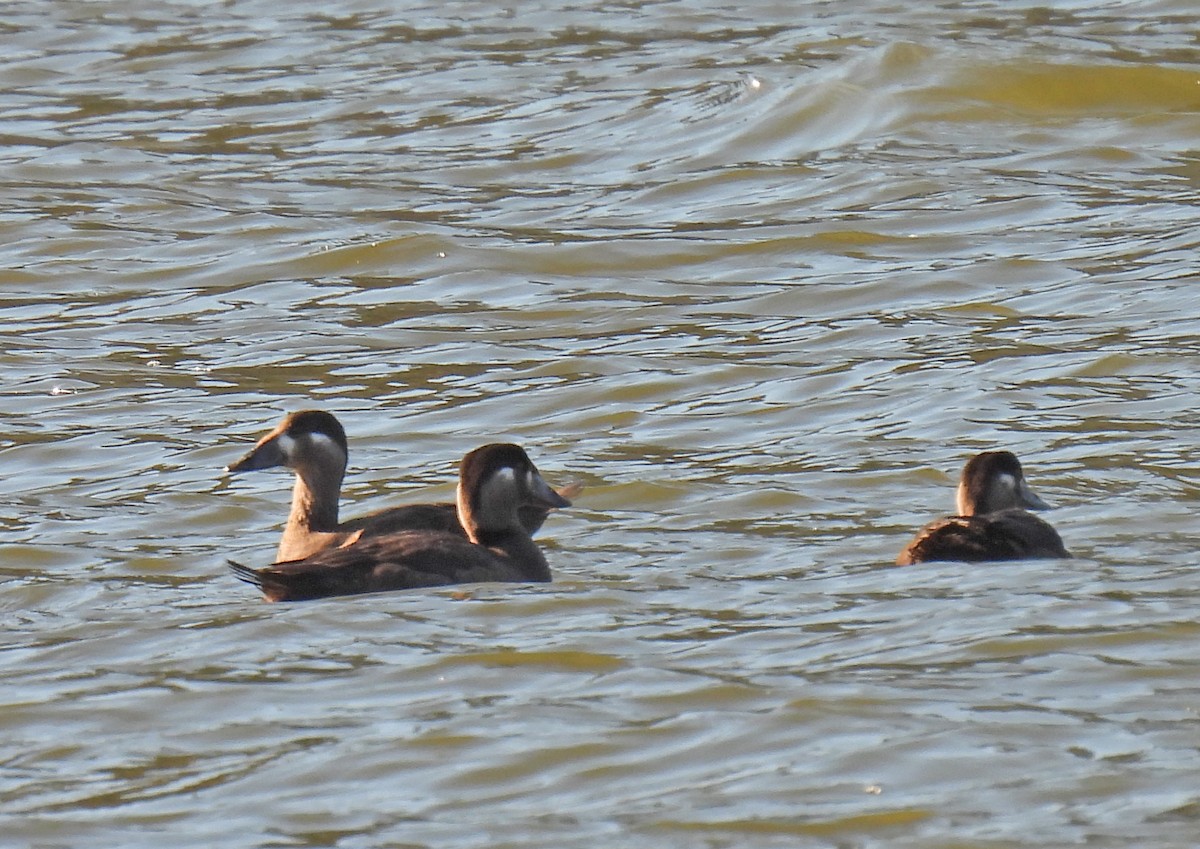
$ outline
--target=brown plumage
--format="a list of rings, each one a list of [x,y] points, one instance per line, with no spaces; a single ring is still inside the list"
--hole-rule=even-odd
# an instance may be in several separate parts
[[[331,413],[317,410],[306,410],[287,414],[276,427],[261,438],[253,449],[225,470],[230,473],[281,467],[291,468],[296,475],[291,508],[275,559],[280,562],[301,559],[327,548],[340,546],[379,534],[389,534],[404,530],[431,530],[455,533],[465,538],[466,533],[459,522],[455,503],[450,502],[407,505],[381,510],[356,519],[338,522],[340,490],[348,461],[347,439],[342,425]],[[522,523],[531,535],[539,530],[549,512],[548,508],[523,505],[520,512]],[[582,488],[574,484],[560,490],[568,501]]]
[[[296,601],[331,596],[485,581],[540,582],[552,579],[546,560],[521,521],[520,508],[533,506],[543,510],[570,506],[570,502],[548,486],[521,447],[510,444],[490,444],[470,452],[461,463],[457,502],[458,519],[467,536],[436,530],[405,531],[371,536],[338,548],[325,549],[305,559],[276,564],[261,570],[230,562],[237,577],[258,587],[269,601]]]
[[[1021,466],[1015,455],[1007,451],[992,451],[976,455],[964,466],[957,493],[958,515],[935,521],[920,531],[898,557],[897,563],[903,565],[931,561],[952,561],[975,562],[1028,559],[1070,558],[1059,535],[1051,525],[1022,508],[1049,509],[1049,505],[1034,493],[1025,480]]]

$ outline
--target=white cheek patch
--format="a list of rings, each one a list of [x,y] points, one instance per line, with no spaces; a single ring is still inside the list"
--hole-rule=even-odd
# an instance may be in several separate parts
[[[284,432],[275,439],[280,450],[289,461],[296,459],[304,449],[323,455],[343,456],[343,450],[338,442],[326,434],[318,432],[303,434],[299,439]]]
[[[296,451],[296,440],[285,432],[276,437],[275,441],[283,455],[287,458],[294,458]]]
[[[337,442],[332,438],[326,434],[318,432],[309,433],[309,438],[314,446],[322,450],[327,450],[335,448],[340,452],[341,449]]]
[[[1017,482],[1013,475],[1007,473],[1003,473],[997,477],[996,481],[997,485],[1008,491],[1015,491],[1017,487]]]
[[[479,482],[477,491],[471,494],[472,506],[484,513],[495,508],[497,504],[508,501],[513,488],[514,476],[514,470],[509,467],[500,467],[489,473],[486,478]]]
[[[345,451],[339,442],[323,432],[312,432],[307,435],[308,444],[307,448],[312,452],[318,455],[329,458],[334,461],[344,465],[347,459]]]

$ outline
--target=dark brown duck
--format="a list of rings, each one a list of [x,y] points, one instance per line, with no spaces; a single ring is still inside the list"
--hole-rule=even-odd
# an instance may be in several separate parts
[[[431,530],[455,533],[465,538],[466,534],[459,521],[455,504],[450,502],[405,505],[375,512],[353,520],[339,522],[339,498],[348,460],[348,446],[345,432],[339,421],[330,413],[317,410],[306,410],[287,414],[276,427],[261,438],[253,449],[226,469],[230,474],[285,466],[296,474],[291,507],[276,556],[276,562],[302,559],[326,548],[341,546],[362,538],[406,530]],[[547,508],[524,505],[520,512],[522,523],[531,535],[539,530],[549,512]],[[567,500],[581,488],[572,484],[561,491]]]
[[[898,557],[897,563],[903,565],[931,561],[952,561],[975,562],[1030,559],[1070,558],[1059,535],[1052,526],[1024,509],[1049,509],[1049,505],[1036,495],[1025,480],[1020,463],[1013,453],[1006,451],[991,451],[976,455],[964,466],[957,493],[958,515],[944,518],[930,524],[920,531]]]
[[[256,569],[230,562],[236,577],[258,587],[269,601],[296,601],[332,596],[476,582],[543,582],[551,580],[548,564],[521,519],[522,506],[546,510],[570,506],[570,502],[548,486],[521,447],[510,444],[490,444],[472,451],[462,460],[457,495],[457,515],[465,534],[434,530],[412,530],[374,535],[341,547],[325,549],[307,558]]]

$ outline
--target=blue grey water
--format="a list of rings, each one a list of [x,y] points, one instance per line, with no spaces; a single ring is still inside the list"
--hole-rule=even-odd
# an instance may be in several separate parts
[[[1195,547],[1200,225],[1200,14],[1191,1],[895,4],[883,2],[408,3],[13,0],[0,21],[0,675],[0,844],[17,847],[796,847],[1193,847],[1200,817],[1200,613]],[[458,457],[484,441],[520,441],[552,482],[586,484],[574,508],[551,517],[540,536],[557,580],[546,586],[483,586],[266,606],[224,569],[225,558],[269,563],[290,494],[286,473],[222,474],[285,410],[334,411],[351,435],[345,514],[450,495]],[[890,565],[916,527],[952,510],[956,473],[972,452],[1001,446],[1019,454],[1075,560],[990,565]]]

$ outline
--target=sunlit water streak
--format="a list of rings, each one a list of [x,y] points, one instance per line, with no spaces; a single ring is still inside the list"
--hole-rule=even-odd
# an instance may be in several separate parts
[[[0,36],[0,211],[1,419],[0,604],[6,612],[0,830],[14,846],[569,846],[1192,846],[1200,802],[1197,792],[1193,454],[1200,320],[1194,307],[1200,92],[1192,3],[968,3],[903,9],[873,2],[725,5],[696,2],[613,6],[341,3],[321,10],[262,3],[7,3]],[[557,582],[262,606],[222,568],[227,555],[263,563],[273,551],[289,488],[284,474],[228,481],[219,472],[284,411],[304,405],[337,412],[351,435],[345,512],[449,495],[456,458],[486,439],[520,440],[550,480],[588,485],[576,508],[553,517],[541,535]],[[973,451],[1001,445],[1020,453],[1076,560],[986,567],[888,565],[914,528],[951,508],[956,471]]]

